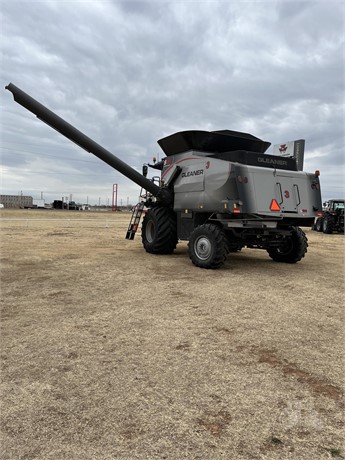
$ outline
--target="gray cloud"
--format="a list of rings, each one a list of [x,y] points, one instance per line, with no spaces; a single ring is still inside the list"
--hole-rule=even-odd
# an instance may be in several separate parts
[[[344,195],[344,5],[338,1],[320,2],[148,2],[77,1],[61,2],[51,0],[42,2],[6,2],[1,4],[3,29],[1,43],[2,63],[0,76],[4,86],[11,81],[23,89],[137,169],[154,155],[161,154],[156,140],[179,130],[194,129],[231,129],[249,132],[274,144],[300,138],[306,139],[305,170],[320,169],[324,199]],[[136,201],[139,190],[137,186],[83,150],[78,149],[13,102],[10,94],[2,93],[1,148],[3,172],[2,185],[4,193],[23,192],[37,194],[42,190],[49,199],[72,192],[77,200],[98,202],[101,195],[103,202],[110,196],[113,182],[119,183],[119,194],[124,200]]]

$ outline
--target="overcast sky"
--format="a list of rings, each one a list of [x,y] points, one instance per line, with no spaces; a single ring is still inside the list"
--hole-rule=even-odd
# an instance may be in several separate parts
[[[0,2],[1,12],[1,150],[2,178],[1,193],[31,195],[35,198],[43,197],[47,202],[67,196],[78,202],[111,204],[113,183],[117,183],[119,204],[136,203],[140,188],[92,155],[71,143],[12,100],[12,94],[4,89],[5,85],[12,82],[138,170],[154,156],[163,157],[156,140],[178,131],[191,129],[210,130],[230,129],[247,132],[274,144],[302,138],[306,140],[304,171],[321,170],[322,199],[345,196],[344,183],[344,101],[345,61],[344,55],[345,3],[341,1],[177,1],[84,1],[68,0],[24,1],[4,0]]]

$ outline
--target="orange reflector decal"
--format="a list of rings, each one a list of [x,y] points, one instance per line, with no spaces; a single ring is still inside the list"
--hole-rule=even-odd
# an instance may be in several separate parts
[[[241,213],[240,209],[236,208],[234,210],[233,208],[233,213]]]
[[[277,201],[275,200],[277,199],[272,199],[270,206],[270,210],[273,211],[280,211],[281,209]]]

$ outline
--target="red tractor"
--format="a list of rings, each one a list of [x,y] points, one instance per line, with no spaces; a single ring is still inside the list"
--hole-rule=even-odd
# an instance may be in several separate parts
[[[333,199],[328,201],[323,204],[323,215],[317,218],[313,227],[314,230],[328,234],[332,234],[334,230],[340,233],[344,233],[344,215],[345,199]]]

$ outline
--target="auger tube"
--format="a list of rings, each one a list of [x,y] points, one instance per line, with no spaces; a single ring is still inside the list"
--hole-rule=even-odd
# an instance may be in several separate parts
[[[15,101],[34,114],[41,120],[64,136],[90,153],[91,153],[128,178],[149,192],[165,205],[171,204],[173,200],[173,194],[171,190],[164,188],[158,186],[104,148],[60,117],[10,82],[5,88],[12,93]]]

